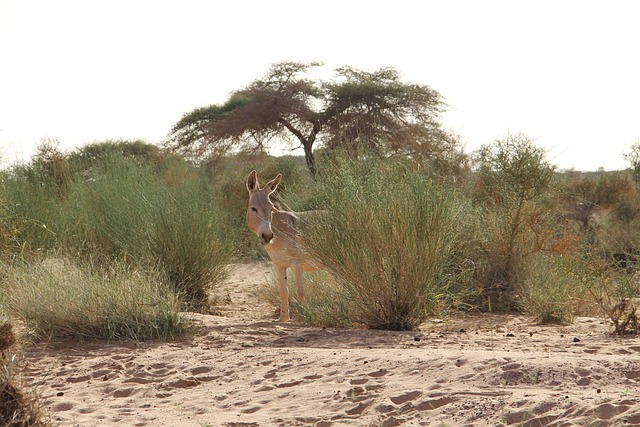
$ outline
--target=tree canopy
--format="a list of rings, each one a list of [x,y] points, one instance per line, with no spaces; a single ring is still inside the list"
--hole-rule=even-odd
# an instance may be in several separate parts
[[[224,104],[197,108],[187,113],[172,127],[166,145],[169,149],[198,158],[221,155],[234,148],[249,151],[264,151],[273,141],[283,141],[292,144],[299,144],[303,147],[308,168],[315,174],[316,166],[314,151],[316,144],[332,149],[341,148],[356,158],[362,150],[385,156],[406,155],[439,163],[460,163],[463,157],[458,138],[443,129],[438,117],[445,109],[446,105],[441,95],[429,86],[401,82],[399,71],[389,67],[370,72],[348,67],[336,68],[334,79],[327,82],[308,79],[309,71],[321,63],[284,62],[274,64],[262,78],[257,79],[246,87],[233,92]]]

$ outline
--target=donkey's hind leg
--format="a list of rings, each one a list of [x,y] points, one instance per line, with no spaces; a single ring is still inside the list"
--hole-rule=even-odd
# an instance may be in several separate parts
[[[295,262],[290,266],[294,276],[294,280],[297,288],[297,294],[299,302],[305,302],[305,295],[303,283],[302,270],[300,263]]]

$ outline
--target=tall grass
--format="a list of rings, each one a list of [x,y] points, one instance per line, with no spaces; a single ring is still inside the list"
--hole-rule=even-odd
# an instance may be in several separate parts
[[[539,321],[543,323],[571,322],[577,314],[585,314],[588,310],[588,302],[589,297],[581,281],[574,273],[573,256],[564,256],[560,254],[546,252],[548,253],[537,253],[529,258],[526,263],[524,278],[519,294],[523,311],[533,316]]]
[[[318,187],[322,199],[327,200],[326,210],[310,223],[303,242],[313,257],[326,266],[335,278],[338,290],[336,298],[344,298],[347,302],[350,320],[375,328],[398,330],[414,330],[428,315],[439,312],[443,299],[447,296],[449,280],[447,267],[454,247],[458,239],[456,223],[460,208],[451,191],[427,176],[396,163],[365,162],[361,163],[345,163],[338,166],[330,176],[325,176]]]
[[[182,292],[187,302],[197,309],[204,309],[207,303],[207,291],[221,282],[227,276],[227,268],[232,252],[232,247],[225,224],[225,213],[217,209],[200,180],[189,180],[167,187],[153,171],[125,158],[115,158],[112,162],[96,168],[88,180],[74,183],[70,188],[67,207],[68,211],[64,246],[67,252],[83,253],[86,258],[126,259],[132,265],[140,265],[159,268],[178,292]]]
[[[16,342],[16,338],[13,332],[13,325],[1,312],[0,305],[0,425],[10,427],[26,426],[39,427],[44,427],[53,425],[43,414],[42,406],[35,393],[30,387],[26,387],[20,376],[20,370],[11,349]]]
[[[44,176],[38,168],[31,168],[24,166],[16,166],[7,173],[3,173],[0,182],[0,203],[2,203],[3,227],[2,233],[12,235],[16,247],[16,253],[46,251],[55,248],[60,236],[60,224],[62,213],[59,196],[55,186],[46,180]]]
[[[29,266],[19,265],[5,266],[5,278],[0,287],[0,302],[8,316],[21,320],[36,337],[70,337],[80,339],[134,340],[157,339],[170,339],[184,331],[186,323],[180,313],[182,301],[167,285],[158,273],[134,269],[124,264],[112,264],[108,270],[100,269],[79,268],[66,261],[59,260]]]

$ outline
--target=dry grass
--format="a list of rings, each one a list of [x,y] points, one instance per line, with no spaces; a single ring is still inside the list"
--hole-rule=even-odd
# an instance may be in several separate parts
[[[45,418],[36,395],[32,392],[26,391],[27,387],[22,387],[15,374],[15,364],[12,357],[9,357],[9,349],[17,341],[12,330],[12,324],[6,321],[0,321],[0,426],[13,427],[39,427],[49,426],[50,424]]]
[[[456,223],[461,207],[450,190],[433,181],[426,175],[397,164],[385,165],[375,162],[343,165],[332,176],[324,178],[318,191],[330,194],[324,213],[314,217],[308,226],[304,244],[314,258],[326,266],[335,279],[336,286],[332,292],[334,299],[344,301],[350,323],[358,323],[373,328],[400,330],[413,330],[428,316],[440,311],[450,283],[446,268],[458,239]]]
[[[0,302],[9,317],[21,320],[35,337],[69,337],[79,339],[136,340],[155,339],[170,339],[184,331],[187,323],[180,313],[183,305],[180,299],[162,279],[158,273],[130,268],[125,264],[114,264],[107,270],[94,270],[86,266],[77,266],[67,263],[67,267],[60,268],[59,263],[49,263],[42,264],[5,266],[5,282],[0,284]]]

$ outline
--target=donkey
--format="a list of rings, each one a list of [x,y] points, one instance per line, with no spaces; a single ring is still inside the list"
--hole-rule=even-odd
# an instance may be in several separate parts
[[[304,301],[305,297],[302,279],[302,272],[314,271],[325,268],[320,264],[314,261],[304,250],[301,246],[300,237],[302,226],[301,219],[313,212],[298,212],[282,211],[275,208],[269,197],[276,189],[282,178],[280,173],[260,189],[256,171],[254,170],[249,175],[246,182],[246,186],[249,193],[249,201],[246,218],[248,228],[256,234],[270,258],[276,274],[279,286],[280,310],[279,320],[283,322],[290,320],[286,271],[289,267],[293,273],[299,301]]]

